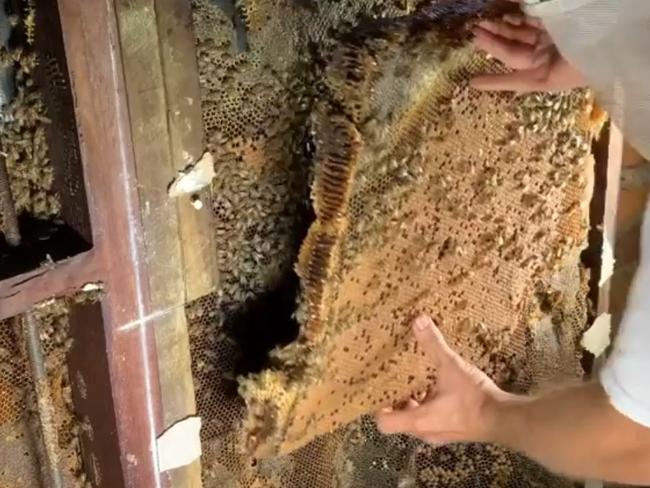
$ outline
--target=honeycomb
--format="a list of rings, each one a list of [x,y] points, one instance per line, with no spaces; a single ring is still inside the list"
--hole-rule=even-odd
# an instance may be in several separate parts
[[[33,312],[41,324],[39,335],[42,345],[48,381],[48,387],[51,393],[56,429],[57,444],[56,449],[59,453],[60,468],[69,487],[85,486],[86,475],[82,465],[81,450],[79,435],[82,428],[82,423],[76,416],[72,400],[71,381],[67,364],[67,354],[73,344],[69,328],[69,303],[65,300],[55,300],[44,306],[37,307]]]
[[[392,487],[405,488],[446,488],[450,487],[475,488],[574,488],[574,483],[554,476],[532,461],[497,446],[482,444],[459,444],[435,447],[404,435],[383,436],[376,431],[374,421],[366,416],[346,428],[335,454],[336,486],[360,488]]]
[[[578,262],[584,236],[591,169],[588,153],[590,96],[582,92],[517,98],[474,93],[466,86],[469,74],[495,65],[468,50],[464,35],[449,36],[465,23],[453,14],[474,15],[485,7],[483,1],[430,2],[390,0],[244,0],[231,3],[245,28],[247,48],[243,50],[228,1],[192,0],[206,142],[216,161],[211,200],[217,246],[219,285],[217,292],[186,305],[198,415],[202,416],[202,474],[204,487],[358,488],[363,487],[572,487],[525,458],[492,446],[453,446],[435,449],[411,438],[379,435],[367,413],[408,396],[434,378],[409,336],[408,321],[420,311],[431,312],[460,351],[513,391],[527,391],[564,374],[579,375],[576,338],[586,319],[586,277]],[[536,232],[523,226],[534,219]],[[547,195],[548,206],[533,195]],[[574,238],[564,243],[561,233]]]
[[[577,333],[586,321],[586,289],[579,256],[585,246],[592,165],[590,143],[593,132],[591,96],[585,92],[521,97],[480,93],[467,86],[471,74],[499,68],[459,40],[459,29],[448,29],[426,13],[391,22],[377,21],[346,37],[327,58],[323,95],[312,114],[316,140],[315,175],[312,192],[316,217],[301,248],[297,269],[302,285],[299,340],[275,352],[276,365],[242,382],[241,391],[248,404],[248,442],[259,456],[286,453],[369,412],[398,403],[427,388],[436,376],[410,334],[409,322],[420,312],[431,315],[465,358],[482,368],[503,386],[529,383],[543,361],[556,372],[576,375],[579,371]]]
[[[278,286],[284,275],[291,271],[310,211],[308,194],[311,147],[307,124],[314,92],[314,54],[311,47],[316,43],[328,44],[339,29],[374,11],[386,14],[404,12],[390,3],[377,0],[316,2],[279,0],[275,1],[256,0],[237,3],[247,31],[248,49],[240,53],[234,44],[233,24],[227,10],[212,0],[193,0],[192,4],[201,90],[202,106],[207,148],[214,155],[216,176],[211,189],[211,199],[217,243],[217,271],[221,282],[216,297],[220,307],[233,309]]]
[[[0,322],[0,434],[0,452],[4,461],[0,468],[0,486],[39,486],[43,476],[43,445],[36,394],[36,386],[32,376],[21,316]],[[44,387],[49,393],[56,443],[54,450],[57,454],[64,488],[86,487],[78,436],[81,426],[75,415],[71,397],[70,382],[66,360],[66,354],[72,344],[69,334],[68,305],[64,300],[57,300],[31,310],[40,325],[39,333],[48,382]]]
[[[27,412],[27,405],[26,392],[29,388],[31,377],[26,358],[20,346],[18,339],[20,331],[15,327],[14,319],[0,321],[0,449],[3,461],[0,467],[0,486],[16,486],[16,481],[21,480],[28,486],[34,486],[38,478],[36,454],[30,442],[29,419]]]

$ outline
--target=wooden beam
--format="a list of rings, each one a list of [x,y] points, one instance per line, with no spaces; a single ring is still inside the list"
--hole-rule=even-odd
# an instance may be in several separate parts
[[[205,149],[198,67],[190,1],[182,0],[155,0],[163,77],[165,88],[172,163],[175,170],[181,170],[189,162],[198,161]],[[179,236],[183,261],[183,274],[186,304],[214,291],[217,283],[216,268],[216,246],[214,241],[211,210],[208,205],[209,188],[200,196],[205,204],[198,212],[192,205],[188,196],[176,199],[179,222]],[[169,351],[166,357],[160,357],[161,384],[169,386],[164,393],[164,404],[170,419],[197,413],[191,367],[190,343],[184,309],[179,310],[173,326],[158,329],[157,337],[159,350]],[[170,472],[172,486],[201,487],[201,467],[198,461],[189,466]]]
[[[197,161],[203,154],[205,147],[198,68],[190,2],[186,0],[155,0],[163,75],[166,96],[168,123],[172,164],[175,170],[182,170],[188,163]],[[189,197],[178,198],[176,202],[178,207],[179,229],[183,263],[186,302],[193,301],[215,291],[218,279],[215,274],[216,266],[216,246],[214,240],[212,221],[212,213],[209,207],[209,188],[200,195],[205,205],[199,212],[192,206]]]
[[[103,328],[105,342],[97,340],[92,356],[106,354],[108,387],[98,393],[107,409],[76,397],[92,418],[101,418],[110,410],[115,416],[105,419],[106,425],[116,425],[115,444],[84,442],[94,457],[91,463],[110,474],[112,486],[200,486],[200,466],[198,462],[162,477],[157,466],[156,437],[168,426],[196,412],[184,304],[214,290],[214,253],[209,210],[196,211],[188,199],[170,200],[165,189],[178,170],[203,155],[203,139],[199,88],[189,3],[181,0],[98,0],[90,10],[83,0],[58,0],[73,94],[94,246],[92,250],[52,266],[0,282],[1,317],[9,317],[21,313],[39,301],[77,291],[86,283],[101,281],[107,294],[101,304],[72,318],[77,325],[83,322],[96,333]],[[101,374],[81,357],[75,358],[76,370],[97,379]],[[116,474],[114,459],[118,459],[121,472]]]
[[[623,137],[620,131],[613,125],[609,125],[594,146],[595,170],[594,192],[591,203],[590,212],[591,227],[589,237],[589,248],[586,258],[587,264],[592,271],[590,287],[591,291],[590,299],[595,303],[597,314],[610,312],[610,280],[600,286],[602,259],[602,251],[605,239],[614,250],[616,238],[616,220],[620,189],[623,147]]]
[[[619,202],[622,167],[624,142],[624,137],[620,130],[615,126],[611,125],[609,129],[607,151],[607,153],[602,156],[607,158],[607,170],[605,196],[605,203],[603,215],[602,230],[604,238],[608,241],[612,249],[615,250],[617,227],[616,229],[617,215]],[[600,289],[598,304],[599,313],[609,312],[610,308],[610,292],[611,282],[607,281]]]
[[[610,301],[611,279],[599,286],[602,270],[602,251],[605,240],[614,250],[616,241],[616,222],[619,200],[623,155],[624,139],[620,130],[611,123],[594,147],[595,167],[595,186],[591,209],[592,228],[590,234],[590,247],[598,252],[591,259],[597,259],[598,266],[592,268],[591,286],[592,296],[596,306],[596,316],[610,312]],[[590,376],[595,378],[606,359],[602,356],[592,362]],[[584,484],[585,488],[603,488],[604,484],[601,480],[588,480]]]
[[[95,251],[91,250],[63,261],[4,280],[0,282],[0,320],[15,316],[27,311],[34,305],[47,299],[66,296],[82,288],[84,284],[100,281],[103,274]]]
[[[156,339],[163,427],[167,428],[196,412],[188,333],[184,307],[186,302],[211,292],[214,287],[212,272],[216,251],[212,242],[209,209],[198,211],[191,206],[189,196],[171,200],[166,189],[179,170],[199,159],[203,151],[199,87],[189,3],[175,0],[129,0],[116,3],[136,168],[147,259],[150,300],[155,309],[168,311],[164,316],[158,317],[150,324]],[[166,479],[176,487],[192,487],[201,485],[200,461],[165,473]]]
[[[146,255],[144,231],[140,211],[141,207],[128,109],[114,0],[96,0],[90,6],[86,0],[58,0],[71,82],[74,88],[75,108],[95,249],[106,291],[101,307],[106,343],[106,353],[114,410],[120,461],[125,486],[155,488],[163,485],[158,471],[156,438],[162,431],[162,411],[155,338],[152,328],[148,326],[159,311],[152,305]]]
[[[72,306],[69,313],[70,335],[73,341],[67,357],[67,363],[74,405],[75,414],[83,426],[79,433],[79,438],[82,448],[82,457],[88,479],[94,486],[101,487],[122,488],[126,486],[120,459],[120,446],[115,411],[115,403],[112,395],[109,362],[106,352],[106,337],[104,333],[101,304],[95,303],[86,303]]]

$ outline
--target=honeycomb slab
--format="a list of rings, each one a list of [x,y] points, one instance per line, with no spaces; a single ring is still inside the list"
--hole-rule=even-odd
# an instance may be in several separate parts
[[[577,344],[587,315],[585,275],[578,258],[584,237],[592,167],[587,147],[598,121],[590,121],[591,99],[585,92],[519,97],[479,94],[466,87],[470,73],[496,67],[467,48],[464,22],[485,12],[486,1],[470,0],[428,2],[383,0],[244,0],[237,2],[192,0],[207,148],[216,158],[211,201],[218,258],[219,289],[187,307],[198,413],[202,418],[202,477],[205,488],[305,488],[448,487],[478,488],[571,487],[571,482],[554,476],[523,457],[489,445],[435,449],[409,437],[379,435],[370,416],[360,415],[403,398],[427,385],[436,372],[429,370],[410,339],[409,320],[421,311],[432,313],[454,345],[511,390],[527,391],[563,375],[578,375]],[[302,286],[295,316],[301,327],[297,341],[274,352],[269,369],[243,380],[244,401],[237,393],[237,364],[258,354],[261,341],[278,326],[263,315],[234,325],[253,340],[243,345],[231,335],[233,319],[256,304],[288,276],[296,282],[295,266]],[[287,317],[294,311],[295,297],[290,296]],[[244,26],[247,46],[237,41]],[[534,221],[534,231],[523,223]]]
[[[248,404],[247,434],[250,447],[259,455],[286,453],[361,416],[399,402],[428,387],[436,376],[411,336],[409,324],[418,313],[429,313],[463,356],[485,370],[502,385],[511,387],[562,373],[575,375],[579,369],[576,335],[586,320],[586,289],[579,256],[585,246],[592,165],[590,146],[593,131],[591,96],[585,91],[547,95],[488,94],[472,90],[467,83],[473,74],[500,68],[471,49],[459,31],[425,10],[420,14],[390,21],[376,21],[350,34],[327,55],[322,94],[311,116],[317,142],[312,197],[316,218],[301,248],[297,269],[303,287],[299,312],[302,333],[295,343],[275,353],[280,365],[243,382],[241,390]]]

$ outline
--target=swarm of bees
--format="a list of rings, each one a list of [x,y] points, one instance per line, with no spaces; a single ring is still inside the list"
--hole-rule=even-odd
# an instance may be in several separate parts
[[[13,199],[13,206],[16,213],[26,212],[38,218],[49,219],[57,216],[60,211],[60,202],[53,190],[54,173],[49,159],[45,128],[50,121],[40,93],[35,86],[32,78],[34,70],[39,62],[38,55],[30,48],[34,41],[35,18],[35,9],[32,0],[25,5],[24,17],[13,17],[13,24],[18,25],[22,24],[26,44],[9,50],[7,47],[0,48],[0,65],[13,67],[14,96],[3,109],[2,120],[0,130],[2,142],[1,147]]]
[[[420,17],[418,25],[407,21],[383,22],[344,39],[326,58],[324,90],[312,114],[315,147],[312,198],[316,217],[302,245],[296,268],[304,290],[300,298],[305,308],[298,340],[276,354],[280,367],[245,380],[241,389],[249,408],[249,445],[260,455],[284,453],[382,406],[398,403],[434,381],[433,373],[409,334],[409,321],[416,312],[429,312],[463,353],[503,385],[529,381],[535,366],[524,345],[535,322],[528,321],[530,307],[536,306],[535,287],[552,288],[552,276],[566,268],[580,269],[579,252],[585,246],[587,215],[579,203],[588,196],[585,177],[570,180],[563,185],[547,185],[547,173],[567,166],[577,176],[590,174],[591,96],[583,91],[547,96],[515,97],[480,93],[467,86],[471,73],[499,67],[462,44],[462,34],[450,35]],[[557,307],[571,313],[584,314],[586,305],[579,277],[563,291]],[[405,77],[398,68],[404,63],[413,67]],[[543,132],[530,126],[547,119]],[[562,142],[562,157],[557,156],[557,141]],[[575,349],[563,352],[575,360]],[[296,362],[305,366],[296,373]],[[567,337],[578,332],[566,329]]]
[[[590,95],[584,92],[515,98],[475,93],[466,82],[472,73],[500,67],[467,48],[461,24],[454,34],[423,17],[417,2],[346,1],[304,2],[239,1],[237,5],[247,32],[247,51],[233,49],[233,21],[218,8],[207,8],[208,0],[194,0],[195,19],[207,146],[217,159],[211,200],[219,259],[220,287],[211,298],[191,312],[197,327],[191,327],[199,414],[211,420],[203,432],[206,479],[226,479],[235,486],[274,486],[271,479],[284,486],[298,486],[299,459],[310,458],[322,469],[344,478],[348,464],[333,465],[328,453],[335,449],[344,459],[353,441],[340,436],[358,416],[426,390],[436,377],[408,333],[412,315],[426,311],[437,320],[455,347],[504,385],[527,389],[536,375],[534,325],[541,315],[538,288],[555,292],[552,277],[568,268],[578,270],[586,219],[580,200],[587,192],[591,164],[588,158]],[[230,317],[276,285],[294,266],[302,284],[294,317],[301,327],[296,341],[271,353],[268,369],[238,381],[246,406],[232,398],[234,357],[247,354],[223,330]],[[586,310],[579,274],[566,283],[554,307],[579,322]],[[567,327],[559,364],[575,367],[574,329]],[[459,465],[432,471],[425,486],[442,483]],[[387,439],[364,432],[368,449],[384,449]],[[413,464],[402,481],[408,487],[427,466]],[[399,451],[400,460],[415,459],[416,447]],[[241,446],[269,459],[251,461]],[[349,486],[359,486],[372,478],[369,471]],[[378,460],[384,477],[395,466]],[[243,433],[237,424],[245,416]],[[270,469],[277,461],[283,470]]]

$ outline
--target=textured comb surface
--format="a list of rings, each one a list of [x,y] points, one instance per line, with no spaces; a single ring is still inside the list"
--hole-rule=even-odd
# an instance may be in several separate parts
[[[28,353],[28,339],[24,331],[22,316],[0,321],[0,435],[0,451],[3,461],[0,471],[0,487],[40,486],[42,452],[41,447],[46,440],[42,436],[40,424],[37,391],[44,390],[53,432],[51,451],[57,454],[64,487],[68,488],[86,486],[87,474],[91,477],[93,468],[83,465],[79,435],[83,430],[92,432],[88,418],[77,418],[72,401],[71,382],[76,378],[71,378],[67,360],[68,353],[73,345],[70,335],[69,304],[63,300],[52,300],[29,311],[39,323],[39,338],[43,353],[46,378],[40,382],[34,379]]]
[[[589,118],[591,106],[585,91],[559,95],[518,97],[478,93],[466,85],[472,73],[495,68],[425,17],[382,23],[334,48],[325,72],[326,94],[313,113],[317,147],[312,195],[317,217],[301,249],[298,270],[305,293],[300,340],[277,353],[284,367],[266,371],[241,388],[249,404],[249,439],[260,453],[288,452],[323,433],[426,388],[435,377],[409,334],[409,322],[418,311],[433,315],[453,345],[502,384],[528,383],[538,372],[574,374],[579,370],[575,335],[586,319],[585,294],[578,257],[585,244],[591,171]],[[541,368],[539,362],[558,351],[550,363]]]
[[[578,261],[586,209],[567,211],[576,202],[587,200],[591,167],[585,145],[560,153],[564,145],[588,144],[589,99],[581,93],[544,97],[479,97],[465,87],[469,72],[485,68],[487,62],[462,48],[460,41],[432,43],[459,23],[447,21],[458,11],[475,12],[483,2],[440,2],[433,5],[428,16],[438,16],[445,30],[407,40],[403,29],[417,30],[424,20],[391,22],[394,17],[413,13],[420,2],[386,0],[243,0],[237,4],[247,28],[248,51],[238,53],[231,20],[210,0],[193,0],[207,145],[217,159],[212,205],[218,246],[220,286],[216,293],[187,305],[198,412],[202,417],[203,481],[205,487],[361,488],[418,487],[508,488],[573,486],[518,455],[490,446],[456,446],[437,450],[409,438],[380,436],[369,416],[341,426],[374,406],[407,396],[432,374],[419,360],[408,335],[408,322],[419,310],[433,313],[455,345],[511,388],[525,390],[563,374],[578,374],[576,337],[586,315],[584,284]],[[250,409],[237,394],[236,374],[240,360],[251,356],[277,324],[263,316],[238,320],[240,314],[280,285],[297,262],[303,287],[296,315],[302,327],[298,342],[274,355],[276,368],[244,383]],[[519,236],[529,255],[546,253],[539,274],[499,255],[514,247],[503,232],[490,235],[500,217],[504,227],[520,225],[529,214],[517,182],[548,197],[548,210],[537,216],[539,230],[567,228],[574,237],[555,273],[550,272],[552,242],[537,245],[526,232]],[[303,242],[301,229],[309,218],[310,206],[318,216]],[[257,447],[257,453],[288,452],[292,454],[256,458],[244,448]],[[231,339],[233,327],[251,340],[243,345]],[[295,309],[292,296],[285,304],[270,300],[273,308]],[[461,218],[469,211],[461,203],[480,209],[480,216]],[[510,294],[528,298],[513,309]],[[482,273],[472,258],[487,256]],[[494,255],[504,265],[494,274]],[[465,251],[460,243],[477,239]],[[378,29],[369,19],[383,19]],[[476,223],[492,212],[492,220]],[[567,181],[573,175],[586,183]]]

